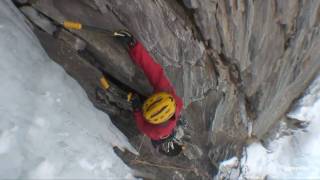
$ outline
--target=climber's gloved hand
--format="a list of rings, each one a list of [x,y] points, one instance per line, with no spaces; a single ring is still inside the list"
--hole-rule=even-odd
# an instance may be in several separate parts
[[[135,45],[136,41],[132,34],[126,30],[118,30],[120,31],[115,31],[113,32],[113,36],[122,41],[130,47],[133,47]]]
[[[166,142],[161,144],[159,147],[159,152],[162,154],[169,156],[176,156],[180,154],[183,150],[184,148],[183,144],[182,146],[178,141],[177,142],[174,138]]]
[[[139,111],[141,109],[142,105],[141,100],[139,96],[140,95],[134,94],[132,97],[131,101],[133,110],[135,111]]]

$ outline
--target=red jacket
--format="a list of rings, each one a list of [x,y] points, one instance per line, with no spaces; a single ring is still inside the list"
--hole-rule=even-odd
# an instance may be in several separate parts
[[[173,130],[176,126],[176,124],[180,116],[181,111],[183,107],[183,103],[180,97],[177,96],[175,90],[166,76],[162,67],[157,63],[154,60],[140,42],[137,42],[134,47],[130,48],[129,53],[131,57],[133,62],[141,68],[148,79],[150,83],[153,87],[155,92],[167,92],[171,94],[175,99],[177,105],[176,110],[175,116],[168,121],[165,125],[154,125],[146,122],[143,116],[141,111],[135,112],[134,115],[137,126],[139,130],[153,140],[159,140],[171,134]]]

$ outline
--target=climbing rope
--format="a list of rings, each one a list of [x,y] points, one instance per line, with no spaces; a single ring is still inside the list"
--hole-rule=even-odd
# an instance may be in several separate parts
[[[139,159],[140,152],[143,145],[145,139],[145,135],[143,135],[143,136],[138,149],[138,153],[139,155],[136,155],[134,160],[131,160],[131,164],[140,164],[150,166],[161,168],[168,169],[184,171],[192,172],[199,175],[200,173],[203,176],[209,177],[209,174],[205,172],[199,172],[199,170],[198,169],[194,167],[195,168],[187,168],[180,166],[166,165],[154,163],[143,160],[139,160],[138,157]]]
[[[174,166],[168,165],[163,165],[149,162],[142,160],[133,160],[132,162],[135,164],[142,164],[151,166],[163,168],[168,169],[172,169],[186,171],[190,171],[195,172],[197,171],[196,168],[186,168]]]
[[[137,161],[138,157],[139,154],[140,155],[140,151],[143,144],[144,143],[145,135],[143,135],[140,145],[138,151],[138,156],[137,154],[135,157],[135,161],[136,159]]]
[[[208,173],[203,171],[204,172],[199,172],[199,169],[195,168],[196,167],[192,168],[187,168],[179,166],[165,165],[155,163],[147,162],[149,161],[139,160],[136,159],[131,161],[133,162],[131,163],[136,164],[140,164],[150,166],[161,168],[167,169],[178,170],[183,171],[192,172],[198,175],[203,175],[201,176],[210,178],[209,174]]]

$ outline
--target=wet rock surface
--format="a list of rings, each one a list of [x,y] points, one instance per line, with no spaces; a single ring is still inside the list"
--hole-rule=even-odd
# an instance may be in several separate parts
[[[116,150],[125,162],[147,179],[211,179],[216,172],[219,161],[241,155],[243,147],[249,139],[256,138],[261,141],[283,117],[293,102],[304,90],[320,68],[319,38],[319,1],[277,0],[273,1],[251,0],[226,1],[222,0],[153,0],[132,1],[122,0],[41,0],[31,1],[20,8],[27,18],[51,58],[62,66],[84,89],[95,106],[109,114],[114,122],[128,137],[130,141],[140,152],[140,156]],[[111,30],[126,29],[133,33],[137,39],[141,41],[151,54],[163,67],[185,104],[183,116],[188,120],[183,139],[187,147],[184,153],[174,158],[163,157],[153,150],[149,141],[139,133],[135,127],[130,105],[126,100],[127,91],[134,90],[145,96],[151,95],[152,89],[141,71],[132,63],[124,46],[107,34],[81,30],[77,31],[63,29],[61,25],[64,20],[70,20]],[[96,92],[101,87],[99,80],[102,76],[108,77],[111,85],[110,90]]]

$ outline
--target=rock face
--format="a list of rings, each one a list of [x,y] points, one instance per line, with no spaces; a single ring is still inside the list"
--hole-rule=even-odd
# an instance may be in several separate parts
[[[35,24],[34,28],[52,59],[61,64],[71,76],[77,79],[87,92],[89,97],[97,107],[110,114],[117,126],[128,135],[133,145],[140,149],[140,157],[135,157],[131,154],[119,152],[125,161],[132,167],[156,179],[210,179],[221,161],[235,155],[240,156],[244,144],[251,138],[263,139],[284,115],[292,103],[304,90],[320,68],[320,36],[319,32],[320,14],[320,1],[286,0],[168,0],[130,0],[67,0],[42,0],[40,1],[31,1],[31,7],[22,7],[23,11],[33,15],[28,19]],[[162,157],[152,150],[149,142],[139,135],[134,127],[129,105],[122,98],[125,94],[124,86],[135,90],[146,97],[153,91],[143,74],[131,61],[124,47],[107,34],[85,31],[71,31],[61,30],[52,36],[44,32],[39,32],[38,28],[44,30],[49,29],[40,24],[31,8],[40,13],[42,18],[46,16],[54,25],[60,24],[65,20],[71,20],[112,30],[128,29],[137,39],[141,41],[151,54],[163,67],[185,104],[184,116],[189,123],[184,130],[184,140],[187,145],[184,155],[174,158]],[[110,76],[113,90],[106,93],[104,101],[98,101],[95,95],[95,89],[99,86],[98,79],[103,75]],[[71,51],[61,51],[68,48]]]

